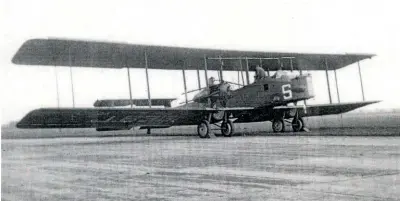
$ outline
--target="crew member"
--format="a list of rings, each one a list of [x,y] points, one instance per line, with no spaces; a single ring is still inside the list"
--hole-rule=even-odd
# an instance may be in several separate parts
[[[255,77],[254,75],[255,81],[256,81],[266,78],[266,74],[263,68],[258,65],[257,65],[255,69]]]
[[[208,83],[210,86],[215,85],[215,78],[214,77],[210,77],[208,81]]]

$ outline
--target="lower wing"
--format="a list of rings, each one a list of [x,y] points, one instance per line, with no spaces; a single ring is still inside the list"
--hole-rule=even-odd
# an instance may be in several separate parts
[[[217,109],[209,108],[42,108],[30,112],[17,124],[17,128],[95,128],[99,130],[126,130],[135,126],[146,127],[168,127],[176,125],[196,125],[209,114],[218,112],[222,110],[231,112],[247,110],[251,110],[253,108],[221,108]]]
[[[116,130],[130,129],[134,126],[170,126],[178,124],[183,125],[197,124],[201,119],[203,117],[210,112],[206,109],[185,109],[163,108],[83,108],[42,108],[30,112],[17,124],[17,128],[92,128]]]
[[[362,102],[345,103],[323,104],[315,105],[299,106],[301,105],[295,106],[278,106],[273,108],[274,110],[279,111],[290,111],[296,109],[298,109],[297,110],[301,116],[305,117],[312,116],[318,116],[335,114],[339,114],[351,111],[364,106],[380,102],[381,101],[364,101]]]

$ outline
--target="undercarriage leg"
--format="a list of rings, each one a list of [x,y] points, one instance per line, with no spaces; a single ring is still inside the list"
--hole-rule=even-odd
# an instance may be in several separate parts
[[[285,113],[279,114],[277,114],[272,122],[272,128],[274,132],[285,132],[286,123],[292,126],[293,132],[308,131],[308,130],[309,129],[305,128],[305,124],[303,119],[299,114],[298,110],[296,110],[292,120],[291,116],[294,114],[289,114],[288,118],[285,118]]]
[[[301,117],[300,116],[298,111],[296,111],[296,112],[291,124],[292,124],[292,128],[294,132],[307,131],[309,130],[305,128],[305,124],[303,118]]]
[[[147,134],[151,134],[151,129],[149,128],[147,128]]]

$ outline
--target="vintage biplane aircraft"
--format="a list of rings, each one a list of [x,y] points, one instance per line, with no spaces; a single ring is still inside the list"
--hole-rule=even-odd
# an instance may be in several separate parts
[[[291,126],[294,132],[301,131],[305,129],[304,117],[344,113],[379,101],[365,101],[349,103],[332,103],[328,75],[328,71],[334,70],[336,79],[336,70],[346,66],[374,56],[370,54],[320,54],[225,50],[141,45],[64,39],[33,39],[25,42],[20,48],[12,60],[13,64],[26,65],[106,68],[127,68],[130,99],[122,100],[97,100],[92,108],[44,108],[31,111],[17,124],[17,128],[94,128],[98,131],[121,130],[127,130],[137,127],[144,129],[163,128],[182,125],[198,125],[197,132],[200,138],[210,138],[212,126],[221,132],[223,136],[230,137],[234,131],[234,123],[241,123],[271,121],[273,132],[284,132],[287,126]],[[171,99],[151,99],[148,75],[148,69],[182,70],[185,100],[185,104],[177,107],[171,107]],[[326,71],[330,103],[315,105],[301,105],[297,103],[314,97],[311,75],[302,73],[303,70],[312,71]],[[144,68],[146,73],[148,99],[132,99],[129,68]],[[190,102],[186,96],[195,90],[187,92],[185,70],[196,70],[199,87],[198,92]],[[241,77],[242,83],[227,82],[223,77],[223,71],[237,71]],[[219,83],[209,80],[207,74],[209,70],[219,71]],[[287,71],[299,71],[299,75],[292,77],[286,75],[278,76],[280,70]],[[205,75],[206,86],[202,89],[200,81],[200,70],[204,71]],[[249,71],[256,70],[255,82],[250,83]],[[270,71],[277,71],[276,76],[270,76]],[[153,105],[163,105],[163,108],[154,108]],[[149,106],[144,109],[132,106]],[[237,89],[233,90],[231,85],[238,85]],[[132,108],[117,108],[128,105]],[[362,81],[360,72],[361,90]]]

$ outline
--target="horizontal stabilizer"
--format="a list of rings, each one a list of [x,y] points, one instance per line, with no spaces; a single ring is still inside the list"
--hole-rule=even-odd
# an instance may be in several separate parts
[[[149,104],[148,99],[131,99],[133,100],[127,99],[107,99],[105,100],[96,100],[94,104],[94,107],[119,107],[132,105],[137,106],[148,106]],[[160,99],[151,99],[151,105],[155,106],[160,106],[171,107],[171,102],[177,99],[173,98],[162,98]]]

